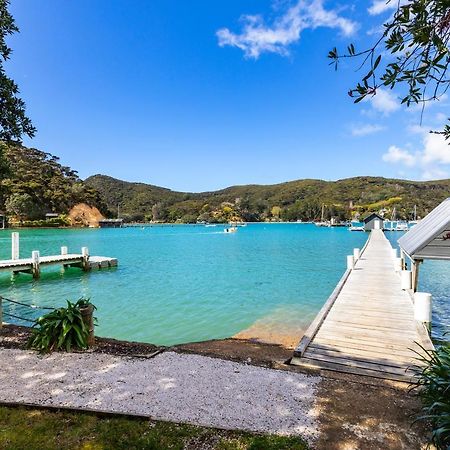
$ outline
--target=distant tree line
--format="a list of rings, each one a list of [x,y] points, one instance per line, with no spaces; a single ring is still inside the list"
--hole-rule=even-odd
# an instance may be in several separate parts
[[[335,218],[339,221],[358,219],[371,212],[377,212],[390,219],[394,213],[397,219],[412,219],[416,210],[418,217],[422,217],[450,194],[450,179],[431,182],[417,182],[370,177],[360,177],[332,182],[317,180],[301,180],[269,186],[252,185],[231,187],[220,191],[201,193],[184,193],[142,183],[131,183],[98,174],[82,182],[75,170],[61,164],[58,157],[42,151],[17,144],[0,142],[0,154],[4,156],[0,161],[0,210],[15,219],[23,222],[44,220],[46,213],[67,214],[74,205],[82,203],[97,207],[107,217],[116,217],[118,212],[125,221],[185,223],[207,222],[212,223],[226,223],[232,221],[316,221],[321,219],[328,220]]]
[[[96,189],[103,196],[112,216],[116,213],[119,204],[121,217],[129,221],[194,223],[198,222],[221,223],[237,220],[250,222],[263,221],[316,221],[321,219],[328,220],[335,217],[339,222],[361,218],[371,212],[377,212],[389,219],[394,215],[398,219],[413,219],[415,210],[418,217],[422,217],[448,196],[450,189],[450,180],[442,180],[434,182],[418,182],[370,177],[360,177],[332,182],[317,180],[302,180],[270,186],[237,186],[214,192],[196,193],[182,193],[151,185],[126,182],[102,175],[96,175],[85,180],[86,184]]]

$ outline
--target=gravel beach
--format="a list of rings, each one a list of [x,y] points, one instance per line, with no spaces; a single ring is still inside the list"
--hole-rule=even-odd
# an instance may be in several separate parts
[[[162,353],[151,359],[144,359],[94,353],[78,354],[55,353],[48,356],[39,356],[35,352],[13,349],[0,349],[0,359],[2,363],[0,401],[47,406],[54,406],[122,413],[138,414],[156,419],[188,423],[221,428],[228,428],[259,432],[268,432],[286,435],[300,435],[312,441],[318,434],[317,414],[315,407],[315,393],[320,377],[265,368],[192,354]]]

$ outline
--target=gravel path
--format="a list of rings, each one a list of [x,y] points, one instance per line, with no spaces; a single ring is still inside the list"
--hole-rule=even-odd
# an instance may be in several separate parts
[[[297,373],[269,369],[191,354],[163,353],[152,359],[140,359],[101,354],[73,354],[57,353],[43,357],[29,351],[10,349],[0,349],[0,401],[52,406],[71,407],[105,411],[145,415],[155,419],[189,423],[208,426],[292,435],[299,434],[310,440],[316,436],[318,427],[314,401],[315,390],[320,378]]]

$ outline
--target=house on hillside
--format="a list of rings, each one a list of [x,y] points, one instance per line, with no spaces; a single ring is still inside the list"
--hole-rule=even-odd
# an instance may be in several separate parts
[[[366,231],[370,231],[374,229],[383,229],[383,217],[376,213],[373,213],[363,219],[364,226],[364,230]]]

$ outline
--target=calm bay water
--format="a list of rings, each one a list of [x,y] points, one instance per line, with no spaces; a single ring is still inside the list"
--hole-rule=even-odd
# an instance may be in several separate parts
[[[78,269],[62,270],[59,266],[43,268],[40,281],[32,281],[29,275],[23,274],[13,277],[5,273],[0,275],[0,293],[6,297],[37,305],[62,306],[65,299],[75,300],[81,296],[90,297],[97,306],[98,335],[165,345],[231,336],[268,317],[276,317],[276,326],[298,334],[310,323],[333,289],[345,269],[345,255],[351,253],[354,247],[362,247],[367,237],[366,233],[350,232],[345,228],[320,228],[310,224],[253,224],[239,229],[236,234],[223,234],[223,227],[185,226],[162,226],[115,229],[45,229],[20,231],[21,257],[28,257],[36,248],[44,255],[59,253],[61,245],[68,245],[69,251],[78,252],[82,246],[88,246],[92,255],[113,256],[119,259],[119,268],[84,273]],[[426,261],[421,274],[424,288],[434,294],[437,333],[442,335],[449,310],[448,302],[450,282],[446,264]],[[0,231],[0,259],[10,258],[10,231]],[[36,313],[22,307],[5,305],[5,312],[36,317]],[[389,233],[388,237],[394,241],[397,233]]]

